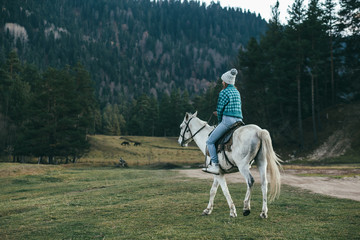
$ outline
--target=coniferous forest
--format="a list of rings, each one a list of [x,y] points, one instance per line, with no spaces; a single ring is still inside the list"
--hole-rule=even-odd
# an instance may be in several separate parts
[[[304,145],[303,119],[312,118],[313,143],[317,143],[317,135],[321,128],[320,111],[341,102],[355,101],[359,99],[360,83],[360,28],[360,3],[355,0],[340,0],[340,12],[335,11],[335,0],[311,0],[306,7],[301,0],[295,0],[289,11],[290,18],[286,24],[280,24],[278,2],[271,9],[273,16],[268,24],[259,16],[241,9],[221,8],[219,4],[213,3],[207,7],[195,1],[104,0],[74,1],[62,0],[46,1],[42,3],[33,0],[21,1],[1,1],[0,24],[0,153],[13,156],[14,161],[21,161],[24,156],[38,157],[40,162],[54,163],[55,156],[74,162],[89,148],[86,136],[90,134],[162,136],[177,136],[179,126],[186,111],[191,112],[197,110],[201,119],[208,120],[216,106],[218,93],[221,89],[220,75],[234,66],[240,71],[236,84],[242,96],[245,123],[253,123],[270,130],[275,140],[282,138],[300,148]]]

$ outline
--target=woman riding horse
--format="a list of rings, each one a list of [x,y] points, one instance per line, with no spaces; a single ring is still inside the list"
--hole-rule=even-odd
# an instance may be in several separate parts
[[[219,138],[221,138],[230,128],[234,123],[241,121],[243,119],[241,107],[241,99],[239,91],[234,86],[237,73],[237,70],[233,68],[225,73],[221,76],[223,88],[219,95],[217,106],[217,111],[213,113],[218,117],[218,125],[210,135],[206,143],[210,156],[211,160],[211,164],[206,168],[201,169],[206,172],[218,175],[220,173],[219,164],[216,147],[215,144]]]

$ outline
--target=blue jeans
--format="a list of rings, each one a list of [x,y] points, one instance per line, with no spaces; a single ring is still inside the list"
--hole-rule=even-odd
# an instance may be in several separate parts
[[[222,120],[219,124],[210,135],[206,143],[210,155],[211,161],[212,163],[219,164],[218,160],[217,151],[215,145],[216,141],[224,135],[230,128],[233,124],[237,122],[242,120],[241,118],[226,116],[222,116]]]

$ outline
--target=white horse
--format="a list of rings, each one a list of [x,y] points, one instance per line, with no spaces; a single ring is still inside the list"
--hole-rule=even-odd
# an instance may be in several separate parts
[[[245,179],[247,186],[247,190],[244,201],[243,215],[246,216],[250,214],[250,202],[251,190],[254,180],[250,172],[252,162],[256,162],[260,174],[263,203],[260,218],[267,218],[268,209],[267,206],[267,169],[270,173],[270,202],[279,196],[281,183],[280,178],[281,161],[273,150],[272,143],[269,132],[255,125],[247,125],[237,129],[232,135],[233,143],[231,147],[231,151],[225,151],[229,162],[224,159],[224,153],[218,153],[219,161],[221,169],[227,168],[227,163],[236,166]],[[180,135],[178,141],[181,146],[186,147],[193,139],[206,157],[206,142],[210,133],[214,128],[198,118],[197,119],[197,112],[193,114],[186,113],[185,117],[180,126]],[[229,192],[224,175],[227,172],[221,171],[220,175],[214,175],[213,183],[210,192],[210,199],[207,208],[203,211],[203,215],[207,215],[211,214],[214,204],[214,200],[219,184],[225,196],[230,209],[230,217],[237,217],[236,209]],[[207,166],[210,162],[210,159],[207,155],[206,161]]]

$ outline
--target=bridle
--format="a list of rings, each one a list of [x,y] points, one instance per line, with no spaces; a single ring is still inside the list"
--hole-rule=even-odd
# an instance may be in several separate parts
[[[185,122],[186,126],[182,134],[181,135],[182,138],[181,145],[182,146],[186,145],[185,144],[190,142],[200,131],[206,127],[206,124],[203,126],[193,134],[192,134],[191,130],[189,126],[190,123],[193,118],[194,117],[190,118],[186,123]],[[185,134],[186,132],[190,132],[191,137],[185,140]]]

